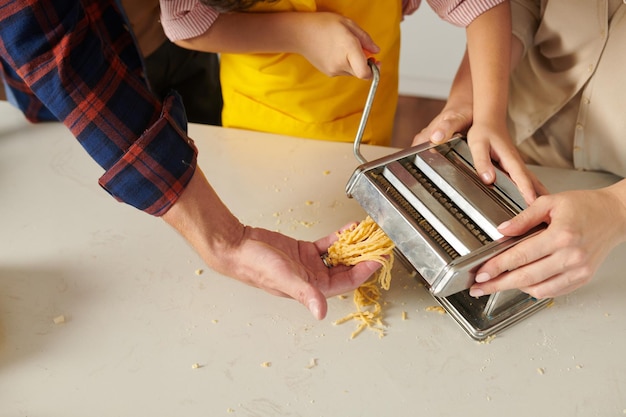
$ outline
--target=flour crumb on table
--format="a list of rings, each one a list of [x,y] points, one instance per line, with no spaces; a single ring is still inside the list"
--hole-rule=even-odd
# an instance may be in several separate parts
[[[196,269],[195,272],[195,274],[199,276],[200,275],[204,272],[203,269]]]
[[[446,312],[446,310],[441,306],[429,306],[425,308],[425,311],[432,312],[437,312],[440,314],[445,314]]]
[[[496,337],[496,335],[494,334],[492,335],[491,335],[482,340],[479,341],[480,344],[490,344]]]
[[[311,369],[317,366],[317,359],[315,358],[311,358],[309,362],[305,367],[307,369]]]
[[[266,362],[262,362],[260,366],[266,368],[272,367],[271,366],[271,362],[267,361]]]
[[[53,319],[54,324],[58,325],[61,324],[65,323],[66,320],[64,315],[59,315]]]

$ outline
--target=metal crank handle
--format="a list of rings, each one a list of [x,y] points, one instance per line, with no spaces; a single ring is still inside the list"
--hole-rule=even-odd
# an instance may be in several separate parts
[[[368,119],[380,78],[380,73],[374,58],[369,58],[368,62],[373,74],[373,78],[368,95],[354,142],[353,152],[357,160],[362,164],[366,163],[367,161],[360,152],[360,146],[362,138]]]

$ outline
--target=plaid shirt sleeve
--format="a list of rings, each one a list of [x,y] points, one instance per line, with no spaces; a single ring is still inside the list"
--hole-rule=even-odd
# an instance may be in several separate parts
[[[151,94],[144,76],[141,56],[114,0],[38,0],[30,1],[0,0],[0,62],[9,97],[31,121],[58,120],[64,123],[92,157],[106,171],[98,183],[117,199],[153,215],[162,215],[172,206],[191,178],[195,169],[197,152],[192,140],[186,134],[187,122],[181,98],[174,92],[161,103]]]

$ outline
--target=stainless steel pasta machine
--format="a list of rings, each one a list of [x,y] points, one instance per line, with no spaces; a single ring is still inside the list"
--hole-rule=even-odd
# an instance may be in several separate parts
[[[361,155],[360,144],[379,80],[378,68],[371,62],[373,80],[354,144],[354,155],[361,164],[354,172],[346,186],[346,195],[356,200],[396,245],[396,255],[419,274],[435,298],[466,332],[475,340],[484,340],[551,303],[549,299],[538,300],[519,290],[509,290],[477,298],[470,296],[468,289],[473,283],[475,272],[485,261],[528,237],[541,232],[540,228],[518,237],[508,237],[498,233],[497,225],[511,218],[527,206],[516,186],[505,173],[497,169],[496,181],[491,185],[484,185],[475,172],[471,155],[464,137],[457,136],[447,143],[435,146],[429,143],[402,150],[377,160],[368,161]]]

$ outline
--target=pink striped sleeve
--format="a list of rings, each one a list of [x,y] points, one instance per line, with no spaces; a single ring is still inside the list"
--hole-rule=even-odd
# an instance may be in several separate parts
[[[413,13],[413,12],[417,10],[421,2],[421,0],[403,0],[402,4],[403,8],[403,14],[405,15],[409,15]]]
[[[476,18],[493,7],[502,3],[507,0],[427,0],[432,9],[443,19],[457,26],[466,27]]]
[[[213,9],[200,3],[198,0],[160,0],[161,14],[161,23],[168,39],[174,41],[192,38],[200,35],[207,31],[220,14]]]

